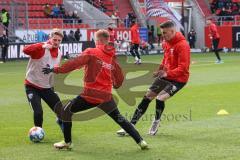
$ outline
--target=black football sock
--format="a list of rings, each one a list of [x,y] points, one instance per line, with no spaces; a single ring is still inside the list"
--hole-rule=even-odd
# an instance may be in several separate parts
[[[221,60],[218,50],[215,50],[215,54],[218,60],[221,61]]]
[[[156,99],[156,109],[155,120],[160,120],[160,119],[165,107],[165,103],[166,102],[162,101]]]
[[[141,117],[146,111],[151,101],[151,100],[145,97],[144,97],[141,102],[138,106],[134,113],[134,114],[131,120],[131,123],[135,125]]]
[[[60,128],[63,133],[63,126],[64,128],[63,123],[64,122],[60,119],[58,117],[56,121],[57,123],[60,127]]]
[[[71,136],[72,122],[63,122],[63,129],[64,139],[66,143],[68,143],[72,141]]]

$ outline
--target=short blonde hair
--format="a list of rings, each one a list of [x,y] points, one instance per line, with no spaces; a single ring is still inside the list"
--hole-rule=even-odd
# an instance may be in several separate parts
[[[50,37],[54,37],[52,36],[57,35],[63,38],[64,37],[63,33],[60,29],[56,28],[54,28],[50,34]]]
[[[104,29],[102,29],[98,30],[95,34],[95,41],[100,41],[104,39],[105,40],[109,40],[109,38],[110,36],[108,31]]]

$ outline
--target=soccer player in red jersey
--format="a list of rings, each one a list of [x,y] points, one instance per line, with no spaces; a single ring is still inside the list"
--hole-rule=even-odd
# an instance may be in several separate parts
[[[146,111],[151,101],[156,97],[156,111],[155,118],[149,131],[149,135],[154,135],[157,133],[160,122],[161,116],[165,107],[165,101],[171,97],[184,87],[188,81],[189,77],[190,55],[190,47],[188,43],[184,37],[181,33],[176,31],[175,25],[172,21],[168,21],[163,23],[160,27],[162,31],[163,37],[165,41],[163,45],[164,55],[162,62],[159,67],[158,71],[155,72],[154,75],[156,78],[150,87],[135,111],[131,121],[134,126]],[[122,130],[117,131],[117,134],[122,136],[126,135],[125,129],[120,129]]]
[[[135,64],[141,64],[142,62],[140,55],[138,51],[139,46],[140,42],[140,37],[138,24],[137,24],[134,19],[132,22],[130,31],[131,35],[131,45],[130,52],[135,59]]]
[[[66,105],[60,112],[56,111],[62,115],[63,125],[64,141],[59,142],[54,144],[54,147],[60,149],[67,148],[65,149],[70,149],[74,146],[72,144],[71,133],[71,129],[72,125],[71,118],[74,113],[80,112],[94,107],[98,107],[106,113],[128,133],[142,149],[147,149],[148,145],[139,134],[132,124],[125,119],[120,113],[115,102],[112,97],[112,87],[119,88],[122,84],[124,77],[121,69],[116,60],[115,51],[114,46],[109,45],[109,32],[106,30],[100,30],[95,33],[96,48],[89,48],[87,49],[77,57],[73,59],[68,61],[61,66],[52,68],[46,67],[42,70],[44,74],[48,74],[52,72],[57,74],[62,73],[68,73],[74,70],[79,68],[84,67],[84,88],[80,95],[75,98]]]
[[[217,27],[211,20],[207,20],[207,25],[209,26],[210,36],[209,34],[211,41],[212,39],[212,43],[214,51],[214,52],[217,58],[216,64],[224,63],[223,62],[219,54],[219,50],[218,47],[220,39],[220,35],[217,29]]]

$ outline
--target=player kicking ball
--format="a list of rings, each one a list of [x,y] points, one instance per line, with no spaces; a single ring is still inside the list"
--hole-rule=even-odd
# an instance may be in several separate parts
[[[61,111],[58,110],[54,111],[58,114],[58,115],[63,121],[63,127],[64,141],[59,142],[54,144],[54,147],[60,149],[70,149],[73,147],[71,135],[72,122],[71,118],[73,114],[79,112],[96,107],[97,107],[103,111],[107,114],[131,136],[140,147],[142,149],[148,149],[148,145],[143,139],[138,132],[131,123],[126,120],[120,113],[115,102],[112,97],[112,87],[119,88],[122,84],[124,77],[122,71],[120,67],[116,61],[115,51],[114,46],[109,45],[109,32],[106,30],[100,30],[95,33],[96,48],[89,48],[87,49],[77,57],[73,59],[68,61],[59,67],[49,68],[43,68],[43,73],[48,74],[52,72],[57,73],[68,73],[76,69],[83,67],[85,71],[84,76],[84,88],[80,95],[75,98],[69,102],[66,106],[62,107]],[[56,107],[58,109],[61,107]]]
[[[33,111],[34,125],[38,127],[42,127],[43,123],[43,111],[42,107],[41,100],[45,101],[53,112],[55,107],[60,101],[58,95],[54,91],[53,87],[54,81],[53,74],[44,75],[42,72],[43,67],[51,66],[51,67],[59,65],[61,60],[62,54],[59,48],[62,41],[63,35],[62,31],[58,29],[53,29],[47,42],[39,43],[28,45],[24,47],[23,52],[30,57],[27,68],[25,83],[26,94],[30,105]]]
[[[156,97],[156,111],[155,118],[149,131],[149,135],[156,135],[159,127],[160,123],[161,116],[165,107],[165,101],[175,94],[181,89],[185,86],[189,78],[190,54],[190,49],[189,45],[182,34],[176,31],[175,25],[172,21],[168,21],[162,24],[161,23],[161,28],[165,42],[163,45],[164,53],[164,57],[162,62],[157,72],[153,73],[156,78],[150,87],[135,111],[131,121],[134,126],[146,111],[151,101]],[[122,129],[116,133],[121,136],[127,135],[124,129]]]

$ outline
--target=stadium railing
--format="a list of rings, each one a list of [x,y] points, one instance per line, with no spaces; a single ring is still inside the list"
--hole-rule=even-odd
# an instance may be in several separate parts
[[[214,16],[208,17],[205,19],[210,19],[215,23],[221,26],[240,26],[240,15],[236,16]]]

